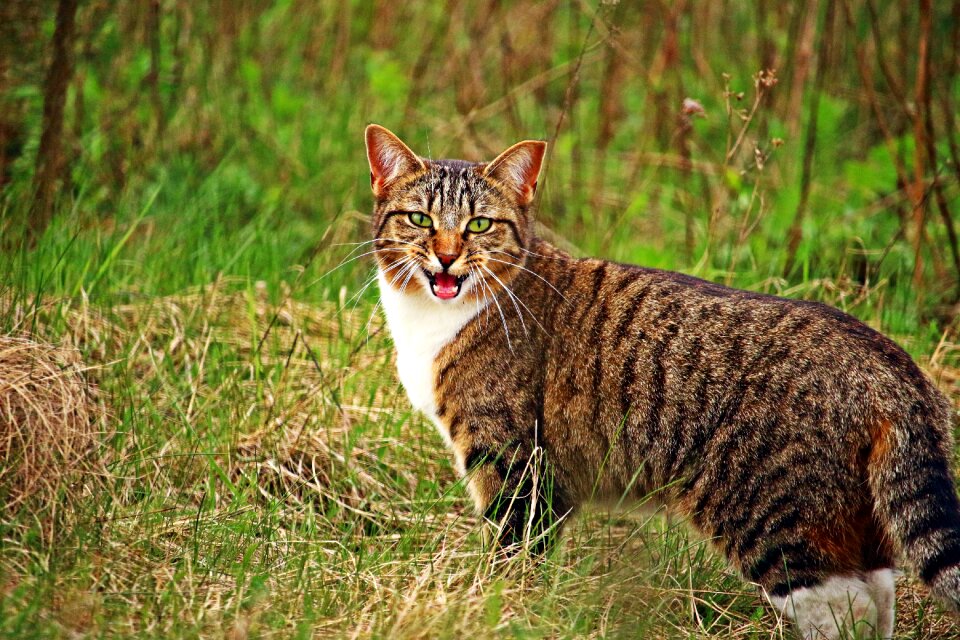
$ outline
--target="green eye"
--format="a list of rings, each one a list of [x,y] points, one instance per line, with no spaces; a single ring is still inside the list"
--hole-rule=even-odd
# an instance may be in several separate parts
[[[478,217],[470,220],[467,226],[468,231],[475,233],[482,233],[490,229],[492,225],[492,220],[484,217]]]
[[[432,225],[432,219],[428,215],[418,212],[410,212],[409,217],[410,221],[415,225],[419,227],[426,228],[430,228]]]

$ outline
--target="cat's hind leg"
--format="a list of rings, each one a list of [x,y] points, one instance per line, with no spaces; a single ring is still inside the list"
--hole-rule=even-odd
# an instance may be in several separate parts
[[[837,640],[850,638],[871,639],[881,634],[880,624],[882,616],[874,599],[874,588],[863,579],[855,575],[832,575],[818,585],[795,589],[785,596],[770,596],[771,603],[787,618],[793,621],[804,640]]]

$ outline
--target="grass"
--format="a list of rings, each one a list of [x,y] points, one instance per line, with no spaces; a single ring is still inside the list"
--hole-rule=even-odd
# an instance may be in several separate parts
[[[605,148],[592,133],[602,127],[606,26],[588,31],[594,11],[565,5],[553,18],[558,34],[543,67],[513,79],[503,76],[497,57],[482,60],[483,98],[465,106],[463,71],[473,42],[498,42],[495,31],[479,36],[465,13],[446,14],[431,3],[412,3],[410,21],[449,36],[450,61],[430,55],[421,80],[407,80],[426,46],[418,29],[396,29],[392,46],[373,46],[376,17],[357,4],[324,2],[311,9],[281,2],[242,14],[235,31],[210,9],[176,9],[162,21],[161,92],[168,108],[161,138],[149,105],[130,99],[141,91],[150,53],[132,33],[139,9],[122,7],[83,34],[94,52],[77,63],[83,79],[72,88],[76,153],[58,217],[34,244],[19,240],[39,132],[39,92],[22,92],[28,108],[26,147],[0,197],[0,232],[14,240],[0,258],[0,331],[78,349],[110,410],[111,424],[100,450],[110,472],[107,487],[59,498],[57,518],[43,502],[0,515],[0,635],[7,637],[531,637],[766,638],[786,633],[757,593],[681,522],[637,506],[590,510],[572,524],[561,546],[542,564],[493,556],[440,438],[424,418],[412,412],[394,374],[391,345],[379,314],[366,258],[340,265],[367,235],[368,188],[361,129],[371,119],[386,124],[431,156],[488,157],[523,137],[552,138],[561,110],[567,109],[542,186],[538,217],[543,233],[577,253],[684,271],[737,286],[834,304],[892,335],[960,403],[960,348],[944,282],[928,258],[923,292],[912,286],[913,252],[895,211],[903,203],[885,146],[857,125],[863,107],[837,79],[820,98],[820,147],[814,159],[810,206],[796,268],[784,274],[786,230],[796,210],[802,146],[782,108],[762,106],[753,120],[727,119],[722,70],[750,103],[755,64],[738,54],[760,36],[745,28],[748,12],[731,8],[728,20],[745,32],[742,42],[725,45],[713,34],[709,76],[686,66],[677,72],[685,91],[702,102],[709,117],[692,121],[693,172],[670,169],[676,139],[657,140],[656,93],[671,90],[670,79],[629,75],[621,97],[625,113]],[[900,582],[899,631],[911,638],[950,638],[954,625],[909,577]],[[569,74],[584,50],[579,92],[572,92]],[[619,12],[607,15],[627,32],[642,29]],[[174,39],[191,11],[196,36]],[[929,246],[943,248],[943,229],[931,226]],[[730,159],[726,151],[746,125],[744,144]],[[762,168],[753,162],[755,145],[770,155]],[[535,9],[522,4],[514,17],[521,25]],[[948,182],[947,202],[956,207],[956,185]],[[514,46],[529,55],[519,31]]]

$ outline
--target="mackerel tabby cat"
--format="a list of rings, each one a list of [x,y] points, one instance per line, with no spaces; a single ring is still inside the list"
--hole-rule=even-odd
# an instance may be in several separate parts
[[[900,551],[938,598],[954,610],[960,605],[960,509],[951,471],[950,409],[946,400],[900,347],[859,321],[829,306],[731,289],[686,275],[593,259],[575,259],[534,235],[529,211],[546,145],[538,141],[519,142],[488,163],[421,159],[387,129],[370,124],[365,136],[375,204],[372,222],[382,304],[396,346],[398,374],[414,406],[430,417],[452,450],[479,511],[496,524],[503,545],[525,541],[541,549],[583,502],[657,495],[712,540],[746,578],[758,584],[777,610],[795,622],[803,638],[837,638],[851,634],[891,638],[894,626],[894,558]]]

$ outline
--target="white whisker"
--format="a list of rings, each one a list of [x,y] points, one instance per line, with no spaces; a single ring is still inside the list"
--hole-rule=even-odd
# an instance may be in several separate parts
[[[337,270],[348,264],[366,256],[384,252],[405,252],[405,250],[401,248],[395,248],[388,247],[384,248],[377,248],[352,257],[346,258],[337,265],[320,276],[313,283],[319,282]]]
[[[357,293],[348,300],[347,304],[356,300],[356,303],[359,303],[359,298],[366,289],[376,281],[379,270],[377,269],[372,277],[365,282]],[[407,255],[395,261],[385,267],[387,271],[396,267],[415,260],[414,256]]]
[[[485,265],[478,265],[498,282],[502,288],[508,295],[512,304],[514,307],[520,321],[525,334],[529,334],[523,316],[518,306],[516,298],[513,293],[501,279],[490,269]]]
[[[485,287],[483,277],[477,269],[476,274],[478,285],[478,291],[483,295],[484,307],[485,311],[484,316],[484,329],[486,329],[488,325],[489,313],[489,301]]]
[[[534,252],[520,246],[520,250],[530,255],[536,256],[544,259],[557,260],[558,258],[552,256],[548,256],[538,253]]]
[[[391,238],[374,238],[374,239],[353,243],[335,243],[330,246],[353,246],[357,247],[368,244],[380,241],[384,242],[408,245],[418,247],[422,247],[417,243]]]
[[[364,328],[364,331],[369,339],[370,336],[369,331],[370,325],[373,319],[377,314],[378,309],[381,307],[382,300],[379,297],[376,303],[368,318],[368,320]]]
[[[415,268],[408,269],[406,277],[403,283],[400,288],[401,292],[405,292],[405,290],[411,279],[416,272],[416,267],[419,267],[419,265],[415,265]]]
[[[476,306],[476,313],[479,317],[480,311],[479,296],[475,293],[474,297]],[[473,266],[468,264],[467,265],[468,271],[472,278],[476,281],[476,274]]]
[[[363,294],[377,279],[377,271],[376,269],[374,275],[364,283],[360,289],[344,304],[344,309],[352,303],[351,311],[353,311],[359,303]]]
[[[490,318],[489,317],[491,312],[489,304],[490,300],[490,296],[487,294],[492,294],[492,291],[486,281],[486,277],[477,268],[477,275],[482,286],[482,290],[487,311],[485,315],[485,329]]]
[[[396,286],[402,293],[405,289],[407,279],[420,265],[415,261],[404,265],[392,279],[389,286]]]
[[[391,280],[389,284],[394,285],[400,280],[401,280],[408,270],[418,265],[418,262],[415,257],[411,256],[411,259],[400,265],[401,267]]]
[[[567,302],[570,302],[563,293],[558,290],[555,286],[540,275],[534,271],[520,264],[497,259],[492,257],[489,253],[502,253],[513,257],[512,254],[497,250],[485,250],[485,258],[495,262],[497,262],[518,268],[530,273],[545,283]]]
[[[514,302],[515,309],[518,301],[531,317],[546,334],[546,330],[527,305],[523,302],[521,298],[512,291],[494,272],[484,265],[479,265],[498,281]],[[523,324],[523,318],[518,308],[517,312],[521,319],[521,323]],[[526,327],[524,323],[524,329],[526,332]]]
[[[359,303],[363,294],[378,278],[379,269],[374,269],[374,275],[365,282],[362,286],[344,305],[344,309],[352,303],[351,313]],[[415,256],[406,255],[387,266],[386,271],[402,265],[405,270],[409,264],[415,264],[416,260]]]
[[[509,350],[512,351],[512,346],[507,325],[504,314],[495,294],[483,278],[482,281],[490,292],[490,297],[497,307],[505,333]]]

